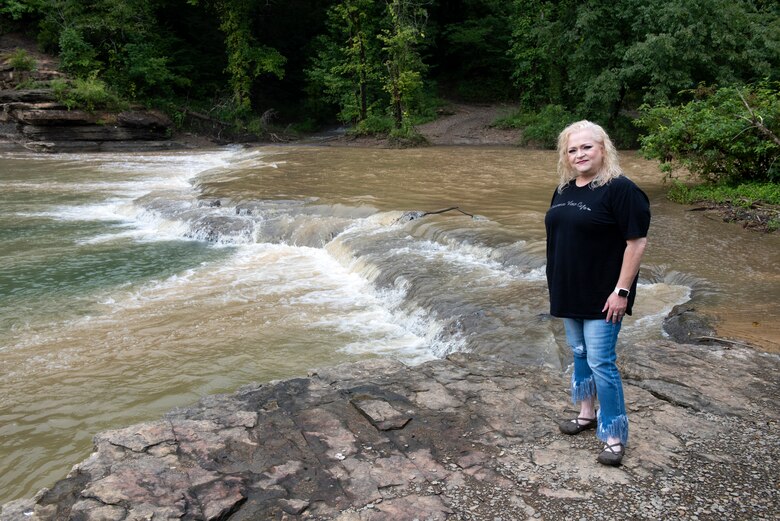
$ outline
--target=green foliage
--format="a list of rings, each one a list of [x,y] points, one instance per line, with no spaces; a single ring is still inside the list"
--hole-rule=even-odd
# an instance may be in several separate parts
[[[97,59],[98,51],[89,43],[84,38],[80,30],[73,27],[69,27],[62,30],[59,37],[60,57],[62,67],[67,71],[75,74],[78,76],[86,76],[95,71],[99,70],[101,66]]]
[[[538,146],[549,149],[555,149],[557,145],[557,138],[560,132],[577,118],[560,105],[548,105],[539,111],[527,111],[522,109],[496,122],[496,126],[503,128],[519,128],[523,130],[522,143]]]
[[[40,89],[49,87],[49,82],[42,81],[31,78],[27,78],[15,84],[14,89],[17,90]]]
[[[681,91],[692,89],[701,82],[732,86],[764,79],[776,80],[780,71],[780,12],[775,5],[729,0],[649,0],[642,2],[631,0],[577,2],[565,1],[514,0],[512,44],[509,51],[513,64],[513,76],[525,106],[531,108],[546,104],[559,104],[583,118],[598,121],[610,130],[620,129],[621,144],[629,144],[635,137],[630,126],[625,123],[627,114],[632,114],[642,104],[673,104],[686,100]]]
[[[64,104],[69,109],[81,109],[92,111],[101,109],[114,110],[121,110],[128,107],[104,82],[94,76],[87,78],[80,78],[70,82],[63,80],[54,80],[50,82],[50,86],[59,102]]]
[[[220,22],[219,26],[225,37],[225,46],[227,53],[227,66],[225,70],[228,74],[236,103],[243,110],[247,112],[251,109],[251,93],[254,81],[263,74],[269,73],[281,78],[284,74],[284,67],[286,60],[276,49],[258,43],[252,31],[253,9],[256,3],[251,0],[214,0],[214,5],[219,16]]]
[[[389,25],[377,36],[383,45],[382,49],[388,58],[384,63],[388,73],[385,79],[383,87],[390,96],[390,104],[396,129],[401,130],[404,126],[404,113],[420,98],[423,85],[423,77],[426,67],[421,58],[418,48],[425,36],[424,31],[428,16],[424,6],[425,2],[418,0],[386,0]]]
[[[0,24],[3,18],[8,18],[14,21],[20,21],[27,17],[37,17],[44,11],[47,6],[47,0],[4,0],[0,5]],[[3,25],[0,25],[1,30]]]
[[[64,69],[82,79],[102,79],[115,91],[126,97],[147,100],[157,97],[171,97],[174,88],[186,85],[189,80],[170,69],[168,57],[175,42],[159,25],[156,15],[158,0],[98,0],[91,2],[80,2],[76,0],[52,0],[54,7],[44,21],[42,34],[45,40],[55,40],[59,49],[61,63]]]
[[[561,104],[564,100],[564,90],[566,75],[567,54],[571,51],[567,47],[567,33],[576,18],[575,4],[569,0],[565,0],[559,8],[555,2],[532,0],[514,0],[511,18],[512,33],[510,42],[509,55],[512,60],[512,78],[519,90],[520,100],[528,109],[547,104]]]
[[[394,128],[394,122],[391,116],[376,113],[372,113],[365,119],[360,121],[353,130],[354,135],[364,135],[387,134]]]
[[[575,117],[570,113],[561,105],[547,105],[539,112],[530,117],[523,131],[523,136],[522,140],[524,144],[533,143],[537,143],[546,148],[551,149],[555,149],[557,145],[557,138],[560,133],[566,126],[574,121]]]
[[[643,87],[642,102],[648,104],[664,104],[679,101],[678,93],[701,83],[725,85],[748,82],[777,75],[778,58],[777,51],[780,17],[776,8],[759,11],[749,3],[729,0],[700,0],[677,2],[654,0],[642,4],[637,7],[633,20],[634,40],[626,49],[622,74],[628,84]]]
[[[66,101],[67,97],[67,92],[70,88],[70,81],[60,79],[56,79],[51,81],[49,85],[58,101],[67,105],[68,105]],[[73,107],[68,106],[69,109]]]
[[[406,119],[400,128],[394,126],[389,134],[389,142],[394,145],[403,147],[418,146],[426,143],[426,139]]]
[[[739,88],[723,88],[713,91],[698,89],[699,97],[682,106],[643,107],[641,116],[636,123],[648,132],[640,139],[643,153],[646,157],[660,160],[669,174],[679,169],[685,169],[705,181],[734,184],[746,181],[780,181],[780,90],[777,83],[764,83],[758,86]]]
[[[780,184],[774,183],[745,183],[734,186],[720,184],[716,185],[711,184],[690,186],[686,185],[678,180],[674,180],[667,193],[667,197],[672,201],[683,204],[691,204],[703,201],[711,201],[717,203],[729,203],[741,207],[748,208],[760,203],[775,205],[780,205]]]
[[[720,184],[714,185],[710,184],[690,186],[684,184],[678,180],[674,180],[667,193],[667,198],[681,204],[712,203],[742,210],[737,212],[730,212],[728,219],[738,220],[748,215],[748,221],[763,223],[767,232],[773,232],[780,229],[780,184],[774,183],[748,183],[732,186]]]
[[[37,65],[37,61],[24,49],[17,49],[9,55],[7,59],[8,64],[14,69],[18,71],[31,71],[36,69]]]
[[[355,122],[390,112],[398,129],[428,113],[437,94],[473,101],[519,100],[527,113],[535,113],[550,105],[563,107],[567,113],[600,122],[620,146],[634,146],[638,130],[630,122],[641,105],[672,105],[690,101],[689,91],[701,83],[726,87],[780,79],[780,11],[776,2],[739,0],[594,0],[587,2],[540,0],[295,0],[283,1],[249,0],[0,0],[0,31],[36,32],[43,49],[59,52],[62,66],[77,78],[101,78],[113,91],[131,100],[167,106],[185,106],[210,113],[216,104],[245,121],[271,107],[301,119]],[[542,142],[552,131],[530,126],[529,135]]]
[[[434,93],[436,92],[435,86],[431,85],[427,81],[424,86],[414,98],[410,100],[409,110],[406,115],[410,124],[415,125],[420,125],[435,120],[438,116],[438,110],[448,103]]]
[[[355,122],[359,133],[373,133],[387,131],[383,124],[387,107],[391,110],[395,128],[402,132],[405,117],[432,111],[432,96],[426,92],[424,80],[425,66],[417,49],[423,39],[427,13],[420,3],[404,0],[388,0],[383,9],[381,3],[368,0],[345,0],[332,5],[328,12],[328,33],[317,40],[319,51],[307,73],[311,91],[320,90],[326,99],[339,107],[339,120],[346,122]]]
[[[460,99],[468,101],[487,101],[511,99],[515,95],[509,72],[512,68],[512,61],[508,53],[512,33],[511,18],[512,6],[511,2],[495,0],[461,0],[457,2],[439,2],[440,8],[432,6],[431,29],[425,32],[432,34],[433,45],[430,51],[434,53],[430,63],[436,67],[437,80],[443,84]],[[442,29],[436,31],[437,21]]]
[[[381,46],[375,35],[380,29],[381,11],[373,0],[348,0],[334,4],[328,11],[328,34],[320,36],[316,41],[317,55],[307,72],[310,91],[320,93],[326,99],[339,107],[339,120],[346,122],[361,122],[370,117],[372,112],[387,104],[382,88],[382,65]]]

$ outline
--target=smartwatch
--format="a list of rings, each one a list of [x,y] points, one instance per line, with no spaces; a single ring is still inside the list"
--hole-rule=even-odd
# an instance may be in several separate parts
[[[621,297],[628,297],[630,293],[631,292],[627,289],[621,288],[615,288],[614,293]]]

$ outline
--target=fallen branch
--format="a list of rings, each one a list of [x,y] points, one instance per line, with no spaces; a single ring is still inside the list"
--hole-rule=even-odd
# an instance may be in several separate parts
[[[419,217],[424,217],[424,216],[444,213],[449,211],[456,210],[461,213],[468,216],[473,218],[475,216],[462,210],[458,207],[451,207],[444,209],[435,211],[425,212]]]
[[[407,222],[421,218],[429,215],[440,214],[451,211],[455,210],[459,212],[472,218],[475,218],[475,216],[462,210],[458,207],[451,207],[443,209],[434,211],[412,211],[404,213],[402,216],[395,221],[396,223],[401,222]]]

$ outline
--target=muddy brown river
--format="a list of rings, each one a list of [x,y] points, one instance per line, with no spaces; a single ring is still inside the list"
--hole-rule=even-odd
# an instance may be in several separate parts
[[[556,184],[554,152],[495,147],[436,147],[402,150],[299,146],[270,146],[153,154],[0,155],[0,371],[0,503],[26,496],[64,476],[72,465],[88,456],[95,432],[157,418],[172,407],[189,405],[205,394],[229,392],[246,383],[302,375],[314,367],[385,355],[415,364],[462,349],[494,354],[519,363],[566,370],[570,362],[559,322],[547,316],[543,217]],[[624,170],[650,195],[653,217],[634,317],[628,318],[621,334],[621,350],[640,340],[662,337],[661,321],[674,305],[690,301],[700,311],[717,318],[719,336],[779,352],[780,236],[755,233],[666,201],[658,167],[628,151],[622,155]],[[421,216],[454,206],[462,210]]]

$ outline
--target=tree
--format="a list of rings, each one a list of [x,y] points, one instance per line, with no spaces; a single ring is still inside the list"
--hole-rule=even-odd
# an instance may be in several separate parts
[[[351,72],[354,76],[357,83],[357,103],[359,107],[359,121],[367,119],[368,103],[368,77],[374,75],[374,66],[368,59],[368,49],[370,36],[365,29],[368,24],[367,15],[370,5],[365,1],[356,0],[355,2],[347,2],[343,5],[336,6],[336,10],[345,21],[349,32],[347,51],[349,58],[346,65],[346,71]]]
[[[384,4],[368,0],[342,0],[328,10],[328,35],[318,39],[319,53],[308,71],[309,82],[321,86],[328,98],[339,105],[342,120],[361,123],[371,118],[373,112],[384,112],[384,107],[389,107],[395,128],[400,129],[404,126],[405,114],[423,88],[423,74],[426,69],[418,49],[423,38],[427,14],[425,7],[429,3],[406,0],[387,0]]]
[[[759,81],[763,79],[777,79],[780,72],[780,18],[777,7],[761,11],[748,2],[728,0],[695,0],[669,2],[660,0],[653,0],[637,4],[632,13],[634,38],[624,51],[621,75],[627,86],[641,93],[641,103],[662,104],[680,101],[679,93],[695,88],[700,83],[725,85],[734,85]]]
[[[20,21],[27,17],[38,17],[46,10],[46,0],[4,0],[0,7],[0,23],[4,17],[14,21]]]
[[[41,39],[45,45],[56,46],[59,50],[63,68],[81,78],[101,76],[116,90],[129,97],[147,99],[152,97],[171,96],[173,88],[188,84],[187,78],[173,71],[170,66],[169,54],[178,42],[159,27],[156,10],[159,5],[152,0],[98,0],[91,2],[82,2],[75,0],[51,0],[42,25]]]
[[[430,54],[423,54],[424,61],[431,66],[428,75],[447,91],[467,100],[484,101],[512,98],[514,90],[510,76],[512,62],[508,52],[512,30],[511,18],[512,3],[499,0],[443,0],[429,9],[430,17],[426,31],[427,40],[433,42],[424,50]]]
[[[378,22],[380,13],[374,0],[346,0],[333,5],[328,11],[328,35],[318,38],[318,53],[315,61],[308,70],[308,80],[315,85],[320,85],[328,99],[339,105],[342,121],[363,122],[368,118],[370,107],[381,95],[381,47],[375,35],[379,32]]]
[[[404,123],[404,110],[423,87],[422,74],[426,69],[418,50],[418,46],[424,37],[424,30],[427,20],[426,2],[411,0],[386,0],[389,25],[379,36],[387,57],[385,63],[387,74],[384,88],[390,95],[390,105],[396,129],[401,129]]]
[[[219,27],[224,35],[225,48],[227,53],[227,65],[226,69],[236,105],[240,111],[248,112],[251,108],[251,93],[254,81],[264,73],[269,73],[281,78],[284,74],[284,65],[287,59],[275,49],[259,43],[252,32],[252,21],[258,2],[254,0],[203,0],[210,1],[219,18]],[[199,0],[188,0],[192,4],[197,4]]]
[[[511,76],[519,90],[520,101],[529,109],[548,104],[569,105],[564,98],[564,86],[567,79],[566,70],[568,46],[565,41],[566,28],[575,14],[575,7],[570,0],[565,0],[559,4],[555,2],[535,0],[513,0],[512,34],[508,53],[513,63]]]
[[[641,104],[666,104],[686,101],[683,92],[694,88],[700,83],[734,86],[763,79],[777,79],[780,74],[780,10],[776,4],[723,0],[593,0],[583,3],[530,0],[514,0],[512,48],[513,76],[525,106],[535,108],[547,104],[559,104],[582,117],[596,120],[608,127],[624,145],[629,143],[630,119]]]

